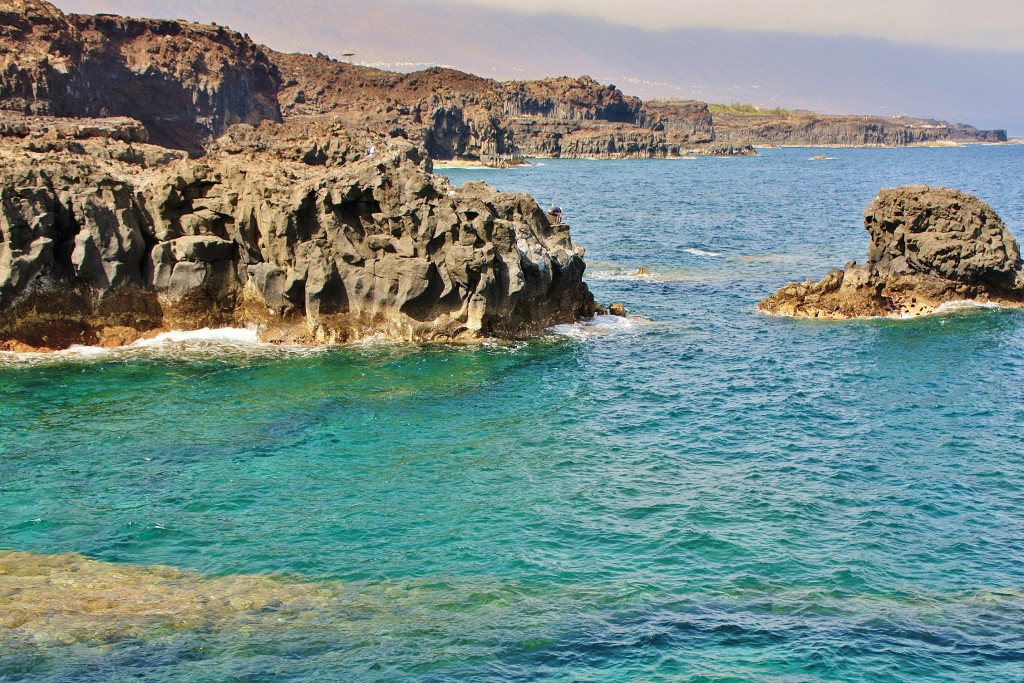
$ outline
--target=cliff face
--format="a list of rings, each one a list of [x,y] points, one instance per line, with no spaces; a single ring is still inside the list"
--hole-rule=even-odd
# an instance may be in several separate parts
[[[614,86],[604,86],[586,75],[578,79],[564,77],[534,81],[508,82],[503,85],[504,113],[511,117],[527,117],[573,121],[590,121],[597,120],[643,128],[650,127],[648,113],[638,98],[626,96]]]
[[[715,130],[719,141],[758,146],[820,146],[879,147],[950,143],[1006,142],[1007,136],[1005,130],[982,130],[962,124],[951,124],[940,121],[902,117],[829,116],[796,110],[787,114],[742,115],[715,113]]]
[[[110,16],[64,15],[50,4],[36,0],[4,0],[0,5],[0,108],[25,114],[42,114],[63,117],[129,116],[142,122],[153,142],[201,154],[203,143],[225,132],[230,125],[279,119],[277,72],[262,50],[248,39],[224,28],[176,21],[137,20]]]
[[[265,340],[333,343],[373,335],[409,340],[449,340],[519,336],[591,315],[596,307],[583,279],[583,250],[572,243],[567,225],[553,222],[529,196],[501,194],[479,183],[457,189],[431,172],[428,154],[506,154],[499,122],[501,100],[493,82],[441,69],[408,76],[348,68],[313,57],[284,59],[290,79],[283,85],[265,50],[227,29],[184,22],[69,16],[38,0],[0,0],[0,329],[0,348],[58,348],[77,343],[121,344],[156,329],[255,324]],[[290,115],[280,120],[279,95]]]
[[[561,118],[536,115],[510,117],[508,125],[526,156],[584,158],[662,158],[695,155],[746,155],[755,153],[749,145],[717,140],[712,116],[706,103],[693,101],[669,103],[642,103],[634,98],[625,98],[619,110],[623,123],[583,118]],[[557,112],[557,108],[549,105],[535,110]],[[577,104],[569,112],[587,111]],[[604,88],[594,82],[589,82],[592,88]]]
[[[570,240],[568,225],[553,223],[529,196],[501,194],[479,183],[456,190],[443,178],[429,174],[414,146],[393,144],[360,161],[340,130],[330,138],[258,151],[243,140],[214,157],[196,161],[166,155],[163,149],[106,139],[9,141],[2,149],[0,233],[0,341],[54,349],[74,343],[124,343],[149,330],[255,323],[266,340],[336,343],[380,333],[392,339],[433,340],[520,336],[593,313],[593,300],[582,280],[582,250]],[[328,161],[310,163],[304,149],[334,147]],[[48,154],[35,153],[29,145],[48,145]]]
[[[522,153],[527,156],[577,158],[655,158],[707,153],[732,153],[707,145],[715,139],[710,116],[705,119],[697,106],[691,111],[680,110],[667,113],[652,109],[637,98],[625,96],[613,86],[604,86],[586,76],[579,79],[562,78],[504,84],[504,110],[508,127]]]
[[[680,144],[692,144],[709,143],[716,140],[715,121],[706,102],[685,100],[670,102],[649,102],[644,105],[651,115],[660,119],[669,139]]]
[[[336,117],[351,128],[387,136],[405,137],[425,146],[434,159],[471,159],[498,165],[527,156],[557,157],[642,158],[706,154],[750,153],[739,146],[711,144],[715,135],[706,103],[690,103],[667,114],[653,111],[637,98],[629,97],[613,86],[605,86],[588,77],[502,83],[446,69],[431,69],[410,74],[397,74],[338,62],[322,57],[271,53],[285,81],[280,96],[283,114],[292,119],[315,119],[326,116]]]
[[[944,303],[967,300],[1024,307],[1024,280],[1019,244],[990,206],[973,196],[952,189],[923,186],[909,186],[881,191],[865,213],[865,228],[871,237],[866,264],[849,263],[843,270],[834,270],[819,282],[790,283],[758,305],[766,312],[797,317],[842,319],[862,317],[905,317],[931,313]]]
[[[491,164],[517,156],[515,144],[501,120],[500,99],[496,82],[449,69],[432,69],[411,74],[401,74],[341,63],[325,58],[306,55],[270,53],[285,80],[279,96],[284,115],[291,119],[315,121],[327,116],[344,122],[349,129],[366,131],[372,135],[406,138],[425,147],[432,157],[440,159],[477,158]]]

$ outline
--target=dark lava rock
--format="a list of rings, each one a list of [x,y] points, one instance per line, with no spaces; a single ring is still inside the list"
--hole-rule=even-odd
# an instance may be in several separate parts
[[[1022,263],[1018,243],[990,206],[964,191],[920,185],[883,190],[865,212],[865,228],[872,237],[866,264],[849,263],[843,270],[834,270],[819,282],[790,283],[759,304],[760,309],[770,313],[800,317],[843,319],[880,316],[903,317],[932,313],[942,304],[957,301],[991,302],[1009,306],[1024,306],[1024,278],[1021,273]]]

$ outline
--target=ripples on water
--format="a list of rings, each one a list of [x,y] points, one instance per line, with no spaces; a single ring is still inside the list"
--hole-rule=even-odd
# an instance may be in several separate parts
[[[562,205],[588,255],[598,300],[625,302],[632,317],[567,327],[531,343],[461,347],[370,344],[346,349],[287,349],[257,345],[242,334],[59,357],[0,357],[0,546],[20,552],[0,553],[0,680],[703,681],[1006,681],[1024,678],[1024,535],[1020,425],[1024,420],[1024,313],[1000,310],[958,310],[924,319],[837,324],[769,318],[753,311],[757,301],[787,280],[815,277],[866,252],[859,216],[878,188],[910,182],[944,183],[979,193],[1019,232],[1024,223],[1019,147],[945,150],[832,150],[829,164],[809,162],[807,150],[768,151],[760,158],[677,162],[547,162],[545,166],[486,174],[488,182]],[[475,171],[449,172],[458,182],[478,177]]]

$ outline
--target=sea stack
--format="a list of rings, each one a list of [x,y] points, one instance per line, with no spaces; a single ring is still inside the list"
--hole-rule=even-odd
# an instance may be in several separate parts
[[[767,313],[797,317],[839,319],[871,317],[909,317],[932,313],[943,304],[961,300],[1024,307],[1024,280],[1019,245],[993,209],[978,198],[958,190],[917,185],[883,190],[865,212],[864,225],[871,238],[866,264],[849,263],[843,270],[834,270],[819,282],[789,283],[758,306]]]

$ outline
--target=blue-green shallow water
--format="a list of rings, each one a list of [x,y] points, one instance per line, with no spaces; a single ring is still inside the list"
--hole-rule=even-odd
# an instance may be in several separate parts
[[[42,554],[76,552],[104,562],[189,568],[206,577],[279,574],[282,582],[320,585],[331,597],[308,614],[252,615],[255,629],[237,620],[66,643],[0,636],[0,680],[300,681],[1024,681],[1024,313],[988,309],[908,321],[814,323],[764,317],[753,306],[787,280],[818,276],[866,253],[860,215],[879,187],[919,182],[954,186],[980,195],[1019,233],[1024,231],[1024,147],[959,149],[829,150],[834,161],[810,162],[814,150],[769,150],[756,158],[610,162],[560,161],[509,171],[449,171],[455,182],[476,179],[562,205],[576,240],[588,247],[588,279],[600,302],[621,301],[643,320],[526,343],[457,347],[374,346],[304,353],[267,349],[179,347],[41,362],[0,358],[0,547]],[[627,277],[641,265],[653,271],[650,278]]]

